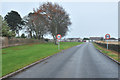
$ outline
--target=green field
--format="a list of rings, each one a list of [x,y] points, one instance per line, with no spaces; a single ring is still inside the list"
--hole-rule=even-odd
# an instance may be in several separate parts
[[[50,56],[61,51],[62,50],[69,48],[74,46],[77,45],[81,44],[81,42],[61,42],[60,44],[60,48],[61,50],[58,50],[58,46],[53,44],[54,43],[45,43],[37,44],[33,44],[18,46],[11,47],[2,49],[2,62],[3,60],[2,65],[2,76],[6,75],[19,69],[32,63],[48,56]]]
[[[118,54],[116,52],[109,50],[106,49],[94,43],[93,43],[95,47],[103,53],[104,53],[114,59],[118,61]]]

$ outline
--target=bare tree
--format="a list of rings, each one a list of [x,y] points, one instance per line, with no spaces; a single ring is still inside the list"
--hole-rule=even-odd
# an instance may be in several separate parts
[[[26,19],[25,23],[26,22],[27,31],[32,39],[33,35],[35,35],[37,39],[43,39],[43,36],[48,32],[47,25],[45,24],[47,24],[45,19],[46,19],[44,15],[42,14],[40,14],[36,12],[32,13],[29,13],[28,17],[27,15],[26,17],[25,21]]]
[[[25,23],[25,27],[23,28],[27,31],[24,31],[29,34],[27,35],[31,38],[33,38],[34,28],[32,21],[33,20],[31,15],[30,17],[30,15],[31,13],[28,14],[28,15],[23,18],[23,19]]]
[[[34,12],[33,18],[34,17],[33,21],[34,29],[36,33],[36,35],[38,38],[39,39],[43,38],[43,37],[48,31],[48,30],[47,26],[48,28],[47,24],[46,17],[44,14],[37,13],[39,12]]]
[[[27,25],[28,29],[27,30],[31,36],[35,34],[35,36],[39,39],[43,38],[43,36],[49,32],[53,37],[55,43],[56,45],[56,39],[57,41],[56,36],[57,34],[61,34],[63,38],[63,36],[65,36],[68,30],[68,26],[72,25],[71,24],[71,22],[69,16],[63,8],[57,4],[53,4],[49,2],[45,3],[43,5],[39,6],[39,8],[33,10],[34,12],[29,14],[26,23],[27,21]]]
[[[56,36],[57,34],[61,34],[63,38],[63,36],[65,36],[68,30],[68,26],[72,24],[71,23],[69,17],[69,16],[63,8],[57,4],[53,4],[49,2],[45,3],[36,10],[40,12],[39,13],[47,15],[47,20],[49,24],[48,26],[50,27],[48,27],[50,32],[52,35],[55,42],[56,45]]]

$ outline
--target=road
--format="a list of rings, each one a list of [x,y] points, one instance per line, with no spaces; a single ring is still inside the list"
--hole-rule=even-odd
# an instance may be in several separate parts
[[[118,78],[118,64],[114,62],[105,56],[95,49],[95,48],[92,43],[86,43],[79,45],[63,51],[62,52],[57,54],[46,60],[28,69],[12,77],[13,78]]]

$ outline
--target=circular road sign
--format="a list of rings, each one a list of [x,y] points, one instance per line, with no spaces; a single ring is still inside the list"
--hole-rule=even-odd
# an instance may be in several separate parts
[[[105,37],[105,39],[110,39],[110,34],[106,34]]]
[[[60,40],[62,36],[59,34],[55,37],[59,40],[59,38]]]

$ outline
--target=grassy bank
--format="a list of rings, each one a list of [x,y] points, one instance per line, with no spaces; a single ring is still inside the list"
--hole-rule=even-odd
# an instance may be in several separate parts
[[[93,43],[95,47],[96,48],[102,52],[103,53],[104,53],[114,59],[118,61],[118,53],[114,51],[108,50],[107,49],[100,46],[94,43]]]
[[[3,60],[2,65],[2,76],[3,76],[19,69],[32,63],[36,61],[46,57],[49,56],[50,56],[61,51],[62,50],[72,47],[76,45],[81,44],[80,42],[61,42],[60,47],[61,50],[58,50],[58,46],[53,44],[54,43],[49,43],[33,44],[26,45],[11,47],[2,49],[2,62]]]

